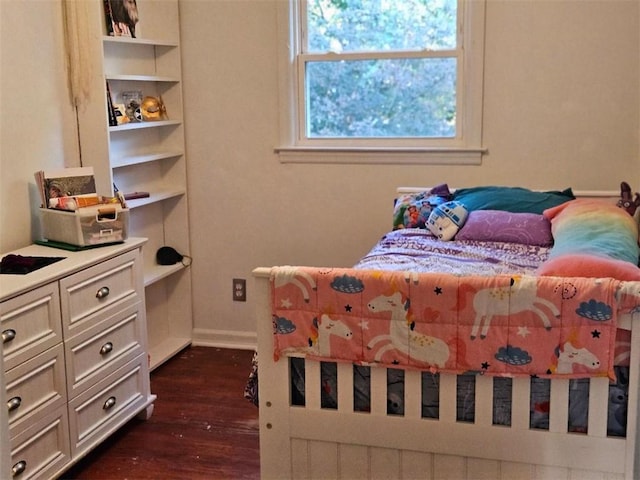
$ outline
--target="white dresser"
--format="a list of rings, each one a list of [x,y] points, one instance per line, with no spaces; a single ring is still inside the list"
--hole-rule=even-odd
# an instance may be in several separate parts
[[[0,330],[2,337],[2,372],[0,400],[5,404],[0,417],[0,478],[27,479],[56,477],[138,413],[146,418],[151,415],[155,398],[150,392],[142,260],[142,246],[147,240],[135,237],[122,244],[75,252],[34,245],[10,253],[26,256],[67,257],[62,260],[25,275],[0,275]]]

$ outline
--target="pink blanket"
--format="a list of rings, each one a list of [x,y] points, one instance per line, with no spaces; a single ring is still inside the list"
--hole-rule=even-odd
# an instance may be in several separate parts
[[[282,355],[302,355],[323,359],[457,373],[474,372],[491,375],[563,376],[570,378],[605,376],[613,377],[613,356],[618,312],[621,308],[615,294],[622,282],[611,279],[603,279],[515,276],[459,276],[451,274],[417,273],[329,268],[293,267],[275,267],[272,271],[272,302],[276,360]]]

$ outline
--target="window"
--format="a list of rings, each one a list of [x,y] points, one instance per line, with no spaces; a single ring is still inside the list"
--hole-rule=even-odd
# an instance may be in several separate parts
[[[315,153],[331,154],[340,161],[352,154],[361,155],[364,151],[369,161],[379,152],[388,160],[394,154],[414,162],[431,162],[480,163],[484,18],[484,0],[290,0],[289,4],[282,2],[279,22],[281,26],[281,146],[277,150],[286,162],[288,157],[309,157]]]

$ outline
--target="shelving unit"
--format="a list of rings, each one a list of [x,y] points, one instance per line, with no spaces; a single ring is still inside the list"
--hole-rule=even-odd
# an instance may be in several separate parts
[[[136,30],[137,38],[107,36],[103,0],[91,0],[92,31],[96,32],[89,46],[90,51],[91,93],[89,100],[78,109],[81,156],[83,166],[94,166],[98,194],[114,195],[114,184],[122,193],[149,192],[149,197],[126,201],[130,211],[130,235],[149,238],[144,250],[144,278],[149,342],[152,370],[191,342],[192,318],[190,269],[182,265],[162,266],[156,264],[155,253],[163,244],[171,246],[184,255],[190,255],[185,146],[182,104],[178,0],[141,0],[137,2],[140,20]],[[143,95],[161,98],[168,115],[162,120],[125,123],[117,126],[109,126],[106,87],[108,83],[113,103],[122,103],[121,93],[127,91],[141,91]]]

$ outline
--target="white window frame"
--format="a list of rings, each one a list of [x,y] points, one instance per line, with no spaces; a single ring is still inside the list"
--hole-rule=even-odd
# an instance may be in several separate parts
[[[302,55],[301,30],[298,20],[303,0],[278,1],[278,49],[280,145],[274,149],[282,163],[359,163],[462,164],[478,165],[487,151],[482,145],[482,113],[483,103],[485,0],[458,0],[459,29],[458,66],[457,116],[457,134],[456,138],[420,139],[305,139],[304,130],[305,99],[302,90],[304,79],[304,64],[298,57]],[[306,58],[318,58],[307,54]]]

